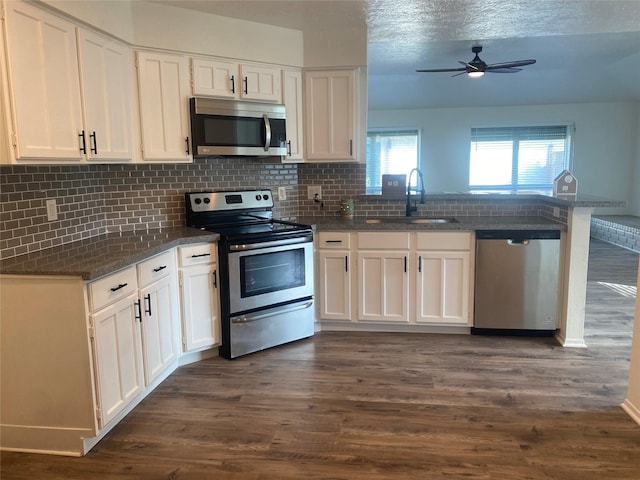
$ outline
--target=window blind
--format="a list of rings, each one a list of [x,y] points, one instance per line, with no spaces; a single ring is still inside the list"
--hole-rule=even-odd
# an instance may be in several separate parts
[[[408,174],[412,169],[417,167],[418,157],[418,141],[419,133],[417,129],[369,131],[367,137],[366,180],[367,193],[379,192],[381,188],[381,178],[383,174]]]
[[[469,184],[471,189],[547,189],[552,187],[553,180],[568,166],[569,156],[569,129],[567,125],[551,126],[475,128],[471,129],[471,140]]]

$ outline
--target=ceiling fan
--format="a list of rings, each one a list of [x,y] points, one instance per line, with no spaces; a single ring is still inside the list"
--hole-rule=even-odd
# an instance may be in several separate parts
[[[522,70],[520,67],[536,63],[536,59],[531,59],[498,63],[488,64],[481,60],[478,55],[482,50],[482,46],[478,45],[472,47],[472,51],[476,56],[469,62],[458,61],[465,67],[442,69],[425,69],[415,70],[418,72],[461,72],[451,76],[467,74],[471,77],[479,77],[483,76],[485,72],[498,73],[514,73]]]

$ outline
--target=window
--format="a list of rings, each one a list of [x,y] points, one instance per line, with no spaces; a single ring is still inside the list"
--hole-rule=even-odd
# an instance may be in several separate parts
[[[541,190],[551,189],[555,178],[564,170],[569,168],[570,148],[570,130],[568,125],[554,126],[508,127],[484,128],[472,128],[471,133],[469,188],[473,190]]]
[[[396,130],[389,130],[369,131],[367,137],[366,176],[366,194],[381,193],[381,178],[383,174],[406,174],[408,179],[410,171],[418,166],[419,131],[415,129],[401,129]]]

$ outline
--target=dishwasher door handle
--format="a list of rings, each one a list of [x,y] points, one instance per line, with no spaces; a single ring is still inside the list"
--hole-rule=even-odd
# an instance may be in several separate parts
[[[506,242],[510,245],[522,245],[526,246],[529,245],[530,241],[527,239],[510,239]]]

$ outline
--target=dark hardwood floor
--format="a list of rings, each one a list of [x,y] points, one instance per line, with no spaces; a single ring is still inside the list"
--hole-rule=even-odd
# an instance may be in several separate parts
[[[580,480],[597,479],[640,480],[640,429],[619,406],[626,396],[634,301],[629,293],[636,282],[638,254],[594,240],[591,247],[586,330],[587,349],[564,349],[552,339],[487,337],[452,335],[362,333],[321,333],[310,339],[231,361],[215,358],[178,369],[83,459],[3,452],[0,477],[4,479],[232,479],[263,480],[324,479],[367,480],[390,479],[547,479]]]

